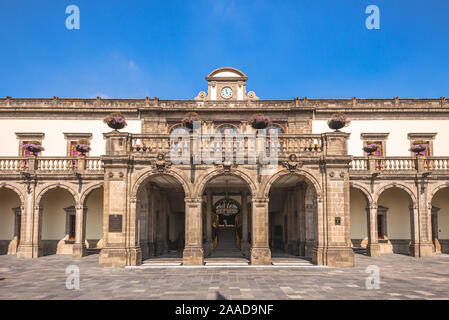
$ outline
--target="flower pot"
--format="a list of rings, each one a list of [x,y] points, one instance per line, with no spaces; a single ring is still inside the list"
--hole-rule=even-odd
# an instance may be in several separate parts
[[[342,121],[334,120],[329,120],[328,124],[329,128],[338,131],[340,129],[344,128],[346,126],[346,122]]]
[[[112,119],[111,120],[107,122],[107,125],[111,128],[117,130],[122,129],[124,128],[126,123],[124,122],[117,122],[116,120]]]
[[[184,124],[184,125],[187,129],[192,130],[193,128],[193,122],[188,122],[187,120]]]
[[[411,148],[411,150],[412,152],[417,153],[419,154],[417,155],[421,155],[421,151],[422,152],[426,150],[426,146],[422,145],[416,145]]]
[[[251,123],[251,126],[255,129],[265,129],[268,125],[268,123],[264,122],[259,122],[255,121]]]
[[[372,154],[378,150],[378,147],[377,146],[369,147],[367,146],[362,149],[367,153],[368,153],[368,156],[374,155]]]

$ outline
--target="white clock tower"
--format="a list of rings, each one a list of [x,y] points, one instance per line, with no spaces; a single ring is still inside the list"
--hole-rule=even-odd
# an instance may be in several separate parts
[[[208,82],[208,87],[207,94],[202,90],[194,100],[219,100],[223,101],[230,100],[238,100],[259,99],[252,90],[246,95],[246,81],[248,78],[244,73],[237,69],[229,67],[223,67],[213,71],[205,78]]]

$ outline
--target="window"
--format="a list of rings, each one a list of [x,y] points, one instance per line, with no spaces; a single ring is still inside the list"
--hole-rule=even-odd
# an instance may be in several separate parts
[[[70,242],[75,240],[76,232],[76,211],[74,206],[71,206],[63,209],[66,211],[66,234],[67,238]]]
[[[380,206],[378,207],[377,216],[377,227],[378,239],[385,239],[385,238],[387,234],[387,214],[388,208],[386,207]]]
[[[386,156],[386,140],[388,139],[389,133],[361,133],[361,138],[363,142],[363,147],[364,147],[369,144],[375,144],[378,146],[378,150],[374,153],[375,156],[379,156],[381,157]],[[368,156],[368,153],[364,152],[364,156]]]
[[[66,145],[66,155],[69,157],[77,157],[79,153],[76,149],[76,145],[80,139],[84,139],[91,140],[92,138],[92,134],[90,133],[64,133],[64,136],[67,142]],[[89,152],[86,154],[89,155]]]
[[[44,140],[45,134],[43,133],[38,133],[26,132],[20,133],[22,132],[16,132],[16,137],[19,141],[18,156],[21,157],[28,156],[32,154],[28,151],[23,149],[23,145],[32,141],[39,141],[42,145],[43,138]]]
[[[426,150],[420,154],[422,155],[429,156],[433,156],[433,142],[435,138],[436,134],[437,133],[410,133],[408,134],[408,138],[410,141],[410,147],[413,145],[414,141],[419,140],[423,140],[427,142],[426,145]],[[415,156],[418,154],[411,151],[410,150],[411,156]]]

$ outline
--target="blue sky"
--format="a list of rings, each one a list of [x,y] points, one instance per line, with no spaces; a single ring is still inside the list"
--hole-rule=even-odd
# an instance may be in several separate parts
[[[254,90],[261,99],[291,99],[297,96],[313,98],[349,98],[434,97],[449,96],[449,26],[447,17],[449,1],[445,0],[319,0],[273,1],[251,0],[187,0],[182,1],[168,0],[76,0],[72,1],[54,0],[0,0],[0,97],[85,97],[140,98],[157,96],[162,99],[190,99],[207,86],[204,76],[217,67],[230,66],[240,69],[248,75],[247,90]],[[380,30],[367,30],[365,8],[372,3],[380,8]],[[76,4],[80,9],[80,30],[66,30],[66,6]]]

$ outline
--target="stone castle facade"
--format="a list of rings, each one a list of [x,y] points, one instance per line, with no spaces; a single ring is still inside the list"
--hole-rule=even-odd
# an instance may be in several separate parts
[[[207,257],[213,255],[226,230],[232,230],[238,250],[253,265],[270,264],[272,255],[283,253],[293,256],[308,257],[315,264],[333,266],[354,266],[354,249],[366,250],[370,256],[398,252],[420,257],[449,252],[449,156],[436,156],[439,139],[448,139],[449,131],[423,132],[407,126],[414,123],[446,123],[449,118],[449,102],[445,99],[324,99],[262,100],[252,91],[246,92],[247,76],[235,68],[220,68],[207,75],[208,89],[199,93],[193,100],[127,99],[16,99],[8,97],[0,100],[0,120],[24,119],[33,123],[44,120],[53,125],[67,121],[78,123],[92,120],[91,132],[62,132],[67,142],[67,156],[29,156],[21,154],[21,144],[32,139],[44,140],[50,135],[39,132],[15,132],[20,154],[0,156],[1,217],[5,222],[0,231],[0,247],[3,253],[16,254],[18,258],[33,258],[52,253],[70,254],[79,258],[91,251],[99,251],[99,265],[106,267],[138,266],[144,259],[177,251],[184,265],[202,265]],[[247,121],[256,112],[271,116],[272,123],[268,129],[278,132],[278,142],[268,141],[268,148],[276,148],[279,163],[270,174],[261,174],[266,165],[258,160],[253,164],[249,159],[267,148],[250,142],[255,131]],[[243,149],[243,164],[235,160],[208,164],[203,162],[173,163],[170,158],[170,148],[200,152],[218,143],[227,150]],[[403,142],[407,149],[414,139],[425,139],[428,146],[425,155],[387,156],[388,136],[399,127],[378,124],[396,122],[409,131]],[[70,154],[71,139],[90,138],[96,134],[104,137],[104,151],[101,155],[81,157]],[[188,141],[174,141],[169,134],[183,128],[181,120],[188,111],[195,111],[201,117],[200,133],[209,140],[196,140],[193,133],[188,134]],[[139,123],[140,132],[92,132],[107,129],[100,122],[109,112],[122,112],[129,121]],[[353,123],[341,133],[322,126],[334,112],[345,112]],[[373,156],[350,154],[354,148],[373,141],[379,144],[381,153]],[[217,132],[230,133],[242,140],[229,141],[213,135]],[[351,131],[360,121],[362,127],[374,123],[357,137]]]

